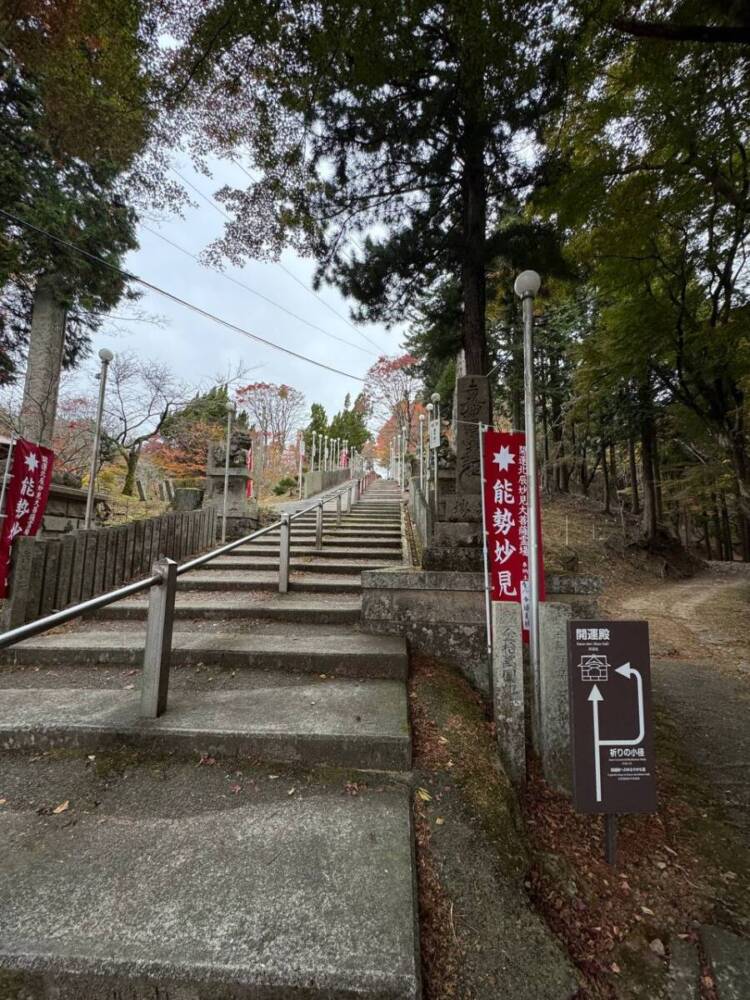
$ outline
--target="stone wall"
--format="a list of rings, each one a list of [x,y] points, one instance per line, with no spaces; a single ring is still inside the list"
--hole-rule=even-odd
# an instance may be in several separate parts
[[[341,485],[351,477],[351,471],[347,468],[346,469],[322,470],[318,470],[305,473],[303,479],[303,498],[307,499],[336,486]]]
[[[111,590],[131,580],[150,575],[153,562],[164,555],[178,561],[213,547],[216,527],[216,510],[209,508],[135,521],[119,526],[71,532],[59,538],[18,537],[13,544],[9,595],[2,610],[2,625],[7,628],[12,628]]]
[[[431,571],[401,568],[368,570],[362,572],[362,625],[369,631],[406,636],[412,648],[445,660],[457,666],[472,684],[488,698],[490,694],[490,665],[487,647],[485,594],[482,573]],[[545,577],[548,599],[570,604],[572,617],[597,617],[597,596],[601,591],[601,578],[549,575]]]

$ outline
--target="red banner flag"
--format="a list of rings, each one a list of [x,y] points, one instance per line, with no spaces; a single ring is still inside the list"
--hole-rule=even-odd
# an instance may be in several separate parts
[[[41,526],[49,493],[54,457],[54,453],[46,448],[18,438],[14,445],[9,481],[6,492],[5,510],[0,533],[0,597],[5,597],[7,593],[11,551],[14,539],[20,535],[34,536]]]
[[[528,641],[529,609],[530,596],[529,585],[528,490],[525,434],[488,430],[483,434],[484,500],[484,526],[487,549],[487,561],[492,601],[520,601],[522,608],[524,641]],[[545,595],[541,535],[541,517],[538,521],[539,550],[538,555],[539,583],[539,599],[544,600]]]

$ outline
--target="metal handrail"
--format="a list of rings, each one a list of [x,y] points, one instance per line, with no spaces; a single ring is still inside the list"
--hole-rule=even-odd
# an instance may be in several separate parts
[[[108,606],[124,598],[129,597],[163,583],[165,579],[161,573],[154,573],[149,576],[53,613],[0,634],[0,649],[6,648],[21,640],[33,637],[88,613]],[[179,576],[268,533],[280,527],[284,521],[284,515],[280,520],[182,564],[177,566],[175,575]],[[308,511],[322,506],[331,499],[335,499],[336,495],[350,489],[354,479],[349,479],[345,485],[321,498],[312,502],[309,506],[287,517],[290,522]]]

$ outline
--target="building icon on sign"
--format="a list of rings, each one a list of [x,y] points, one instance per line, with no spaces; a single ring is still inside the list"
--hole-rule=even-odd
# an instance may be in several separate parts
[[[609,665],[606,655],[592,654],[583,655],[579,666],[581,673],[581,680],[584,682],[604,682],[608,680],[608,675]]]

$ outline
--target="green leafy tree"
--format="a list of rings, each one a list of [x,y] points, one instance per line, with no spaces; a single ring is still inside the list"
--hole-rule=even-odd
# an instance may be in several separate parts
[[[750,304],[743,264],[750,249],[750,206],[748,54],[732,46],[641,42],[624,35],[592,38],[578,60],[565,113],[555,122],[556,154],[548,159],[547,174],[555,183],[535,196],[538,204],[554,215],[567,232],[569,256],[588,279],[588,294],[596,304],[597,320],[591,331],[592,355],[604,361],[603,371],[630,385],[640,428],[642,461],[648,466],[654,445],[653,421],[656,407],[671,403],[691,411],[722,450],[733,471],[746,537],[750,505],[747,384],[750,377]]]
[[[518,192],[531,181],[532,169],[519,147],[532,136],[541,112],[557,94],[560,59],[553,56],[558,30],[554,4],[533,0],[468,0],[462,3],[385,0],[312,5],[296,0],[261,0],[251,5],[235,0],[212,0],[204,5],[178,4],[170,31],[180,42],[172,72],[185,104],[184,122],[201,154],[210,142],[227,153],[248,148],[259,174],[245,190],[225,188],[217,194],[233,218],[211,252],[237,262],[247,256],[276,255],[288,244],[319,259],[318,278],[332,281],[361,304],[358,319],[399,320],[449,275],[459,275],[461,337],[469,373],[488,372],[485,326],[487,265],[497,254],[512,254],[521,234],[545,228],[517,216]]]
[[[330,436],[348,442],[349,449],[355,448],[361,452],[365,444],[372,439],[366,424],[368,409],[364,395],[360,395],[355,402],[354,407],[348,405],[351,398],[347,395],[343,409],[332,418],[328,431]]]
[[[0,58],[0,208],[116,266],[135,245],[135,213],[127,203],[135,187],[136,161],[156,127],[156,108],[148,99],[156,80],[152,73],[158,48],[152,0],[81,0],[77,3],[47,4],[32,0],[21,0],[3,13]],[[97,329],[101,317],[128,292],[120,274],[2,216],[0,220],[0,373],[6,381],[14,376],[19,360],[27,354],[26,390],[21,416],[22,429],[29,437],[49,441],[52,434],[61,359],[73,365],[87,350],[91,333]]]
[[[313,445],[313,430],[317,439],[328,433],[328,420],[326,412],[324,408],[321,404],[313,403],[311,406],[311,415],[310,420],[304,432],[305,448],[305,452],[309,462],[312,455]],[[319,454],[319,446],[316,441],[316,455]]]

